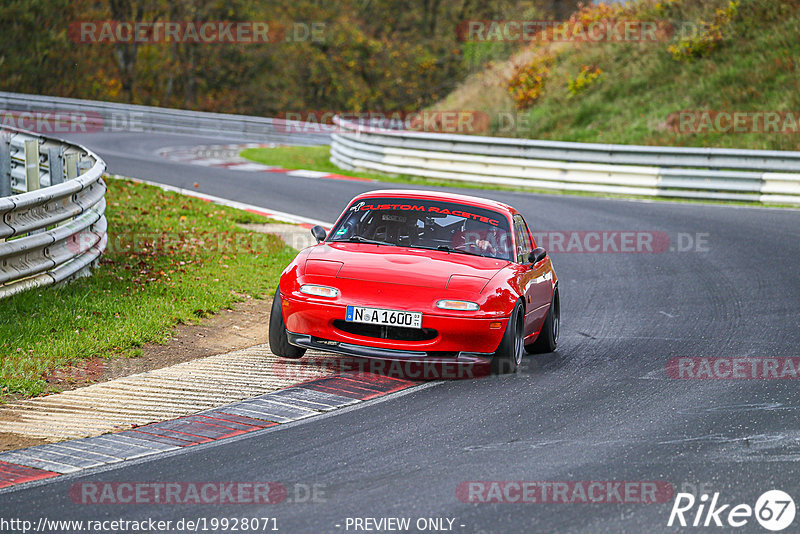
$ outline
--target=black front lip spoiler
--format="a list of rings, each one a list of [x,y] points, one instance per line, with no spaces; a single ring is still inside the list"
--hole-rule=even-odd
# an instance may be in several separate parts
[[[288,340],[290,344],[303,348],[332,352],[362,358],[386,360],[395,360],[425,363],[443,363],[463,365],[485,364],[489,362],[492,354],[459,352],[456,357],[430,356],[425,351],[413,351],[379,348],[327,340],[304,334],[297,334],[287,331]]]

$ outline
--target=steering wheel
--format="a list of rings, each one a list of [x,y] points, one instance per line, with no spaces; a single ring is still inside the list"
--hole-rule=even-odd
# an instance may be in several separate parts
[[[487,246],[485,249],[480,247],[476,242],[465,242],[461,247],[457,247],[468,252],[480,254],[486,254],[486,253],[494,255],[497,252],[495,248],[492,244],[487,242]]]

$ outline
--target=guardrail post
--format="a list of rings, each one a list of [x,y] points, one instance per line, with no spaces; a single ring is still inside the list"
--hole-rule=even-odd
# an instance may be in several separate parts
[[[78,161],[78,154],[73,153],[69,153],[65,155],[66,178],[68,180],[77,178],[78,174],[78,169],[77,165]]]
[[[50,184],[51,186],[63,183],[64,179],[64,166],[62,158],[61,149],[59,148],[50,148],[48,151],[48,160],[50,179]]]
[[[24,147],[25,170],[26,176],[26,191],[32,191],[40,189],[39,160],[39,142],[36,138],[32,140],[25,140]]]
[[[92,161],[86,160],[79,160],[77,163],[77,170],[78,176],[82,175],[83,174],[90,169],[93,165]]]
[[[11,177],[10,172],[11,166],[10,153],[10,149],[8,140],[4,138],[0,138],[0,198],[10,196],[11,194]]]

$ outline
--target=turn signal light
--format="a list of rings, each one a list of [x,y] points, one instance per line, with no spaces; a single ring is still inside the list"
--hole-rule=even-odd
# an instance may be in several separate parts
[[[458,311],[475,311],[479,309],[479,305],[475,302],[455,300],[441,300],[437,302],[436,306],[441,309],[451,310]]]
[[[322,297],[333,298],[337,297],[339,293],[338,289],[331,287],[318,285],[306,284],[300,287],[300,292],[310,295]]]

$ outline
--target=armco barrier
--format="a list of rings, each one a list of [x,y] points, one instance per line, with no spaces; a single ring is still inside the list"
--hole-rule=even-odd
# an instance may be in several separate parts
[[[795,152],[574,143],[388,130],[349,122],[336,117],[334,121],[338,127],[332,137],[330,161],[343,168],[371,170],[389,173],[545,189],[665,197],[800,204],[800,152]]]
[[[81,133],[104,132],[125,133],[150,132],[218,137],[223,133],[226,139],[239,138],[250,141],[272,142],[299,145],[330,144],[330,135],[324,131],[334,129],[323,125],[252,116],[204,112],[98,101],[4,92],[0,92],[0,112],[10,117],[11,122],[17,121],[17,126],[28,130],[33,129],[43,134],[49,134],[48,128],[64,128],[69,133]],[[43,128],[35,127],[38,121]]]
[[[106,164],[92,152],[82,147],[54,139],[41,137],[21,130],[3,128],[0,132],[0,299],[27,289],[55,284],[87,273],[90,266],[102,253],[106,247],[105,184],[101,178]]]

